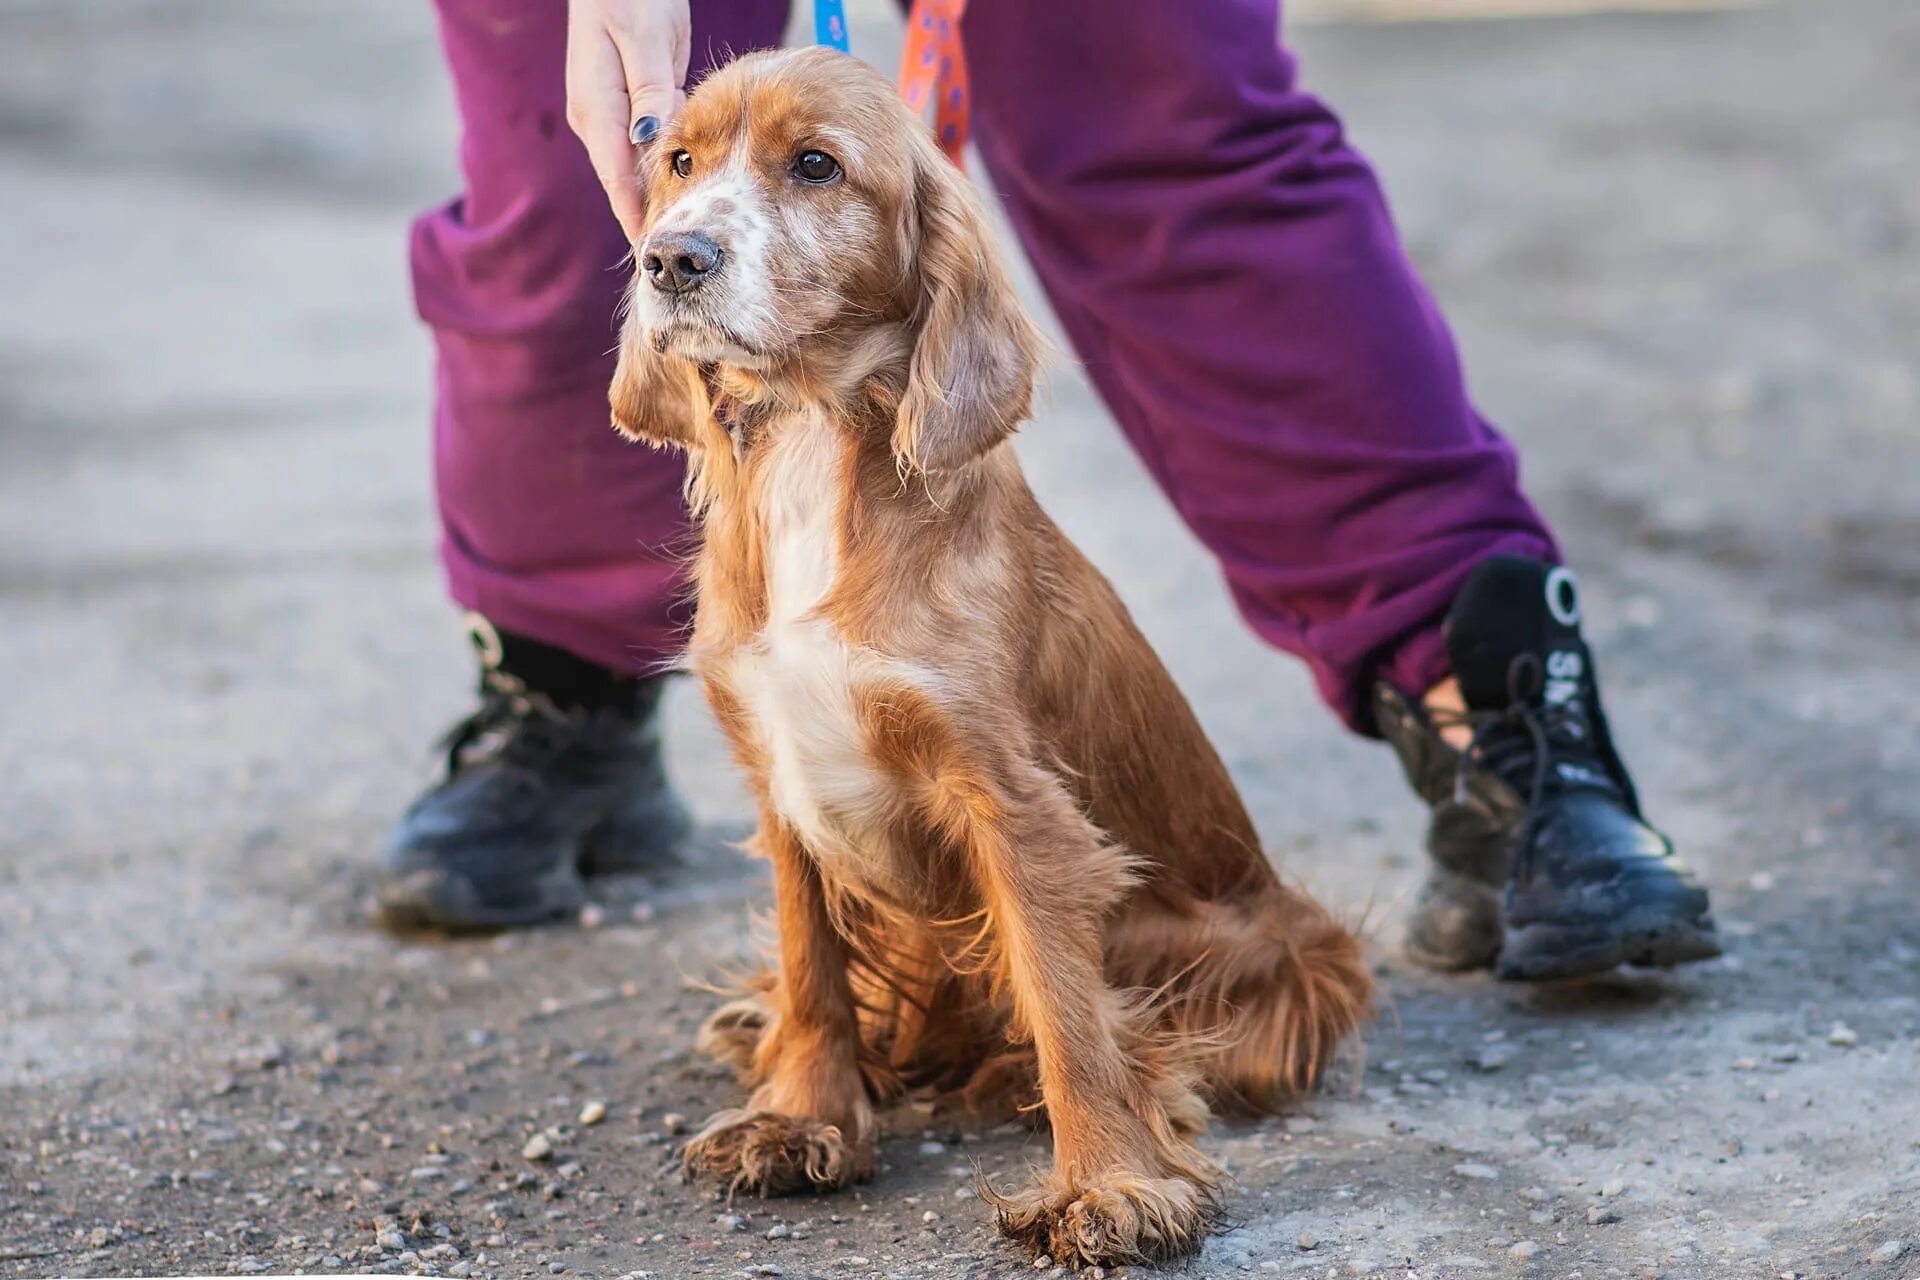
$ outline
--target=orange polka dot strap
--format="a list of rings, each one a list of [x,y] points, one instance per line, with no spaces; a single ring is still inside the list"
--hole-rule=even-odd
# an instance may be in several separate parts
[[[956,165],[960,164],[970,125],[970,85],[959,28],[967,0],[914,0],[909,16],[907,36],[899,77],[900,88],[909,106],[924,114],[930,101],[933,106],[933,125],[941,149]]]

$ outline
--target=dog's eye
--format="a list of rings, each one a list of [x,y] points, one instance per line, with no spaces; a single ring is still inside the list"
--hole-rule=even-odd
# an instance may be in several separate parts
[[[832,156],[822,151],[810,149],[802,152],[794,159],[791,169],[794,175],[803,181],[814,184],[824,184],[840,176],[842,172],[841,166]]]
[[[671,159],[671,167],[674,174],[679,177],[684,178],[690,176],[692,169],[692,156],[685,150],[676,150]]]

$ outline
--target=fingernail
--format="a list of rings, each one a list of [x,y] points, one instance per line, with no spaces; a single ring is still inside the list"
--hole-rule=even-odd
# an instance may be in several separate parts
[[[630,136],[634,144],[646,144],[652,142],[658,134],[660,127],[660,119],[650,114],[639,118],[633,123]]]

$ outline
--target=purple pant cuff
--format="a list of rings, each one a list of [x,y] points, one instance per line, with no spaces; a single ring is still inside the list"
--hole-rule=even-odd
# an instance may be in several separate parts
[[[636,675],[655,674],[677,666],[691,623],[690,604],[677,562],[615,563],[528,575],[491,568],[450,537],[442,542],[441,555],[450,596],[464,609],[480,613],[498,627],[562,649],[615,671]],[[582,609],[580,601],[612,599],[646,601],[632,612]]]

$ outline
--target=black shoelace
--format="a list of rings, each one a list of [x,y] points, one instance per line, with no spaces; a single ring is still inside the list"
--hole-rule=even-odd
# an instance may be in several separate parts
[[[1508,706],[1496,713],[1438,714],[1432,719],[1437,730],[1468,723],[1474,732],[1458,761],[1455,800],[1466,798],[1469,771],[1476,766],[1499,777],[1525,798],[1525,816],[1516,837],[1519,873],[1524,877],[1530,868],[1534,829],[1544,801],[1573,789],[1586,789],[1618,797],[1622,795],[1596,748],[1584,695],[1550,703],[1541,696],[1545,686],[1541,660],[1530,652],[1514,657],[1507,671]],[[1571,765],[1572,777],[1561,768]]]
[[[547,698],[530,692],[510,678],[489,671],[483,681],[481,707],[453,726],[443,738],[448,778],[477,765],[492,765],[532,789],[540,788],[546,766],[579,737],[585,712],[563,712]]]

